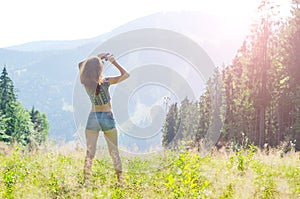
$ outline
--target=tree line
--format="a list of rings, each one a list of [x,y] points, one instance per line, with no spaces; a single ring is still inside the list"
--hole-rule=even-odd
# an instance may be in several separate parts
[[[262,0],[258,10],[258,19],[253,23],[251,32],[246,38],[238,51],[231,64],[216,69],[214,76],[209,79],[205,93],[201,95],[199,100],[193,102],[188,99],[184,99],[180,104],[172,104],[169,108],[163,130],[163,146],[169,146],[174,140],[183,138],[197,144],[205,137],[210,126],[217,117],[222,121],[221,135],[218,141],[232,146],[253,145],[260,147],[268,146],[277,147],[284,142],[289,142],[294,145],[297,150],[300,150],[300,6],[300,0],[293,0],[291,4],[291,15],[286,18],[280,18],[280,6],[268,0]],[[220,104],[217,107],[213,104]]]
[[[49,124],[46,115],[35,109],[33,106],[31,110],[26,110],[17,99],[13,82],[8,75],[6,67],[4,67],[1,74],[0,79],[0,96],[1,94],[0,103],[0,141],[10,144],[14,144],[17,143],[24,146],[37,146],[41,144],[45,141],[48,134]]]

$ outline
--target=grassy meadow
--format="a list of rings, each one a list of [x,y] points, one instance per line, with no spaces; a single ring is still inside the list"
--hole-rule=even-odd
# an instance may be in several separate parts
[[[246,199],[259,198],[300,198],[300,153],[292,152],[283,155],[279,150],[270,150],[268,154],[254,148],[244,151],[237,152],[223,151],[213,152],[205,156],[193,151],[183,151],[176,152],[166,151],[162,154],[149,157],[122,157],[124,168],[124,181],[122,186],[117,186],[112,163],[106,152],[98,151],[93,167],[93,174],[90,185],[82,185],[83,175],[84,151],[80,149],[69,152],[49,147],[33,152],[24,152],[20,147],[3,147],[0,152],[0,198],[97,198],[211,198],[215,199],[238,198]]]

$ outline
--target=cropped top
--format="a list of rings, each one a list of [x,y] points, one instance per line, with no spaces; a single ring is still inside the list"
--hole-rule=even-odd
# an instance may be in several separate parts
[[[96,88],[100,90],[98,90],[98,94],[95,93],[95,91],[90,91],[90,90],[86,88],[86,91],[89,97],[92,104],[95,105],[103,105],[109,103],[110,99],[109,88],[110,84],[106,78],[105,81],[100,84],[98,84],[100,85]]]

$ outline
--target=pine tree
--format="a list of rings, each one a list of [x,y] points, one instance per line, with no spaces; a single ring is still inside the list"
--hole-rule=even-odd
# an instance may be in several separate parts
[[[258,21],[254,23],[252,32],[245,40],[241,48],[234,59],[231,66],[227,67],[224,72],[224,80],[226,99],[226,109],[225,130],[227,138],[234,142],[241,144],[247,140],[256,145],[262,147],[265,142],[276,144],[275,134],[278,123],[278,119],[276,115],[279,106],[278,101],[281,90],[279,82],[285,78],[282,70],[282,66],[276,61],[281,59],[279,53],[275,51],[278,49],[278,33],[280,29],[278,21],[276,17],[277,11],[277,6],[268,0],[262,0],[259,10],[260,17]]]
[[[231,64],[225,67],[221,73],[216,73],[214,77],[207,82],[207,90],[200,98],[196,105],[187,99],[182,101],[179,110],[178,123],[180,127],[175,132],[183,138],[187,138],[189,134],[194,133],[194,119],[198,118],[197,122],[198,127],[196,137],[196,143],[205,137],[212,123],[214,124],[214,118],[225,115],[225,119],[222,137],[222,142],[235,143],[238,147],[253,144],[262,147],[267,143],[274,147],[279,145],[283,141],[296,141],[296,149],[300,151],[300,34],[300,0],[293,0],[292,16],[286,22],[278,17],[280,7],[270,0],[262,0],[259,9],[259,19],[254,25],[250,35],[245,40]],[[214,109],[215,98],[221,98],[221,109]],[[226,106],[222,106],[222,101],[225,95]],[[216,90],[221,87],[220,97]],[[222,79],[218,78],[222,73]],[[193,112],[197,109],[197,113]]]
[[[30,139],[30,138],[33,133],[33,124],[30,119],[30,115],[29,115],[28,111],[23,108],[20,102],[16,102],[15,108],[14,109],[14,113],[12,117],[12,119],[14,122],[14,128],[12,132],[12,137],[10,142],[12,143],[16,143],[15,142],[25,146],[29,144],[31,140]]]
[[[6,67],[4,67],[1,74],[0,79],[0,97],[1,95],[0,104],[0,109],[2,112],[2,114],[5,114],[7,110],[9,113],[10,108],[9,106],[16,101],[16,97],[14,93],[14,86],[12,80],[8,77],[8,73],[7,72]]]
[[[165,123],[163,129],[163,146],[165,147],[169,147],[172,142],[172,141],[176,141],[174,139],[177,133],[178,129],[178,112],[177,103],[171,105],[167,114]]]
[[[210,124],[211,112],[211,98],[209,90],[207,89],[205,93],[201,95],[199,102],[199,106],[198,113],[199,117],[198,126],[196,137],[196,142],[199,143],[201,139],[203,139],[207,133]]]
[[[225,96],[222,76],[219,68],[215,68],[213,76],[208,80],[207,84],[206,91],[200,98],[199,104],[199,108],[197,113],[200,117],[197,117],[198,121],[198,127],[195,140],[199,150],[210,150],[216,143],[219,139],[223,126],[225,115],[225,104],[224,98]],[[200,147],[200,141],[202,140],[203,145]],[[206,147],[202,149],[201,147]]]
[[[0,101],[0,140],[9,143],[18,143],[22,145],[27,145],[32,142],[37,142],[38,145],[44,142],[48,133],[49,125],[47,120],[45,114],[42,114],[38,111],[33,109],[31,113],[22,107],[21,103],[17,101],[14,91],[14,86],[12,81],[9,77],[6,68],[4,67],[0,77],[0,92],[1,96]]]
[[[290,126],[289,127],[289,135],[287,135],[289,140],[296,140],[296,146],[297,150],[300,150],[300,0],[293,0],[293,6],[292,13],[293,15],[289,21],[289,25],[285,33],[289,36],[287,36],[285,50],[286,48],[286,54],[284,63],[286,64],[287,68],[287,72],[289,76],[289,87],[287,93],[287,98],[290,103],[289,109],[290,107],[289,113],[290,117],[289,122]]]
[[[0,79],[0,96],[1,94],[0,103],[0,111],[2,120],[5,120],[5,131],[4,129],[0,140],[2,141],[9,142],[11,141],[11,137],[15,128],[14,127],[15,123],[14,118],[14,113],[16,102],[16,97],[14,93],[14,86],[12,80],[8,77],[8,73],[7,72],[6,67],[4,67],[1,74]]]
[[[33,109],[35,108],[33,106],[32,109],[30,112],[30,117],[31,121],[33,124],[34,131],[32,135],[32,139],[39,145],[45,141],[48,134],[49,128],[49,124],[48,122],[45,114],[43,114],[37,110]]]
[[[0,118],[0,141],[4,141],[10,139],[10,136],[6,135],[6,129],[7,129],[6,125],[6,121],[7,119],[2,116]]]
[[[193,138],[193,135],[197,135],[196,134],[197,129],[195,129],[195,124],[197,124],[197,116],[198,118],[197,109],[197,103],[194,103],[191,101],[186,97],[185,99],[181,101],[179,115],[179,120],[178,133],[176,136],[177,139],[189,139]]]

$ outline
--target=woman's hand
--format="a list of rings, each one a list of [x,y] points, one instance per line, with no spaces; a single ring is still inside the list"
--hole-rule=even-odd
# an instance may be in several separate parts
[[[113,55],[114,54],[106,53],[101,53],[97,55],[100,59],[105,59],[106,61],[110,61],[112,63],[116,61]]]
[[[108,54],[106,58],[112,63],[116,61],[113,55],[114,54]]]
[[[101,59],[107,59],[109,55],[109,53],[101,53],[96,56],[99,57]]]

